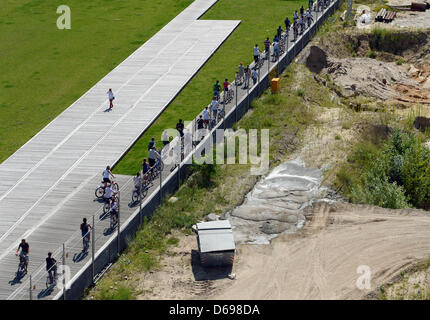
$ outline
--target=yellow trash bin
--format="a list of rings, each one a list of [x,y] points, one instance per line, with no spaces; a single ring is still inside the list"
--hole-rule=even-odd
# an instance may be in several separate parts
[[[280,91],[280,79],[278,78],[273,78],[271,82],[271,89],[272,93],[276,93]]]

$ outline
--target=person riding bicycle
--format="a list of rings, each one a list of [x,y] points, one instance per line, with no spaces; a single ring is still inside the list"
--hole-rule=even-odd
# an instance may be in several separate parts
[[[114,197],[115,192],[109,185],[105,190],[105,192],[103,196],[104,199],[106,203],[110,203],[112,199],[113,195]]]
[[[48,273],[49,278],[51,283],[53,282],[56,276],[57,272],[57,263],[56,259],[52,257],[52,253],[50,252],[48,252],[48,256],[46,259],[46,270]]]
[[[154,146],[150,151],[149,149],[148,158],[150,168],[154,167],[157,159],[161,159],[161,157],[160,155],[155,148]]]
[[[266,58],[268,58],[270,51],[270,47],[271,43],[269,39],[269,38],[268,36],[264,42],[265,50],[266,54]]]
[[[142,164],[142,174],[145,175],[149,170],[149,168],[146,158],[144,158]]]
[[[105,170],[103,171],[102,176],[103,176],[104,188],[106,188],[108,183],[111,184],[111,179],[109,178],[115,178],[115,177],[112,172],[110,166],[107,166]]]
[[[83,245],[85,251],[86,249],[86,245],[88,245],[90,240],[90,229],[92,229],[91,225],[88,223],[86,218],[83,218],[83,221],[81,225],[80,226],[81,234],[83,241]]]
[[[140,174],[140,172],[137,172],[136,175],[133,180],[134,180],[134,184],[135,190],[139,192],[139,194],[142,186],[142,180]]]
[[[115,225],[118,219],[118,201],[114,198],[111,205],[110,204],[109,214],[111,218],[114,225]]]
[[[21,252],[19,253],[19,257],[21,262],[24,262],[25,267],[25,271],[27,274],[28,270],[28,264],[30,248],[28,243],[27,243],[25,239],[22,239],[20,243],[16,252],[16,256],[18,256],[18,253],[21,248]]]
[[[213,87],[213,96],[217,97],[218,100],[220,96],[221,86],[218,79],[217,81],[216,79],[216,82]]]

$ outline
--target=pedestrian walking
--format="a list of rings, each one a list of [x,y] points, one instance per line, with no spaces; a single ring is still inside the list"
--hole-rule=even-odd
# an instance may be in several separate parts
[[[113,107],[113,101],[115,98],[111,88],[110,88],[108,92],[107,92],[110,104],[109,109],[110,111]]]

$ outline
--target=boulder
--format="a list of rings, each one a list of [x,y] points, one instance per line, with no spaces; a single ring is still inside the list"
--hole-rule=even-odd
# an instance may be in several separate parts
[[[427,117],[418,116],[420,117],[416,117],[413,124],[415,128],[419,129],[420,131],[424,132],[428,129],[430,128],[430,118],[425,118]]]
[[[306,65],[310,71],[317,73],[320,73],[322,69],[324,69],[327,65],[327,55],[323,50],[316,46],[311,46],[309,52],[309,53],[306,59]]]

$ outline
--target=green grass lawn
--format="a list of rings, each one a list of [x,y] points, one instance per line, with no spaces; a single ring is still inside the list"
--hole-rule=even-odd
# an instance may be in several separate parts
[[[76,0],[62,1],[52,0],[16,0],[0,2],[0,63],[2,67],[0,77],[0,163],[7,158],[110,71],[192,2],[191,0],[94,0],[87,2]],[[210,101],[213,82],[217,79],[232,78],[239,62],[249,63],[252,59],[252,48],[257,41],[261,47],[266,36],[273,37],[277,26],[282,25],[286,15],[291,16],[294,10],[307,4],[306,0],[297,1],[273,0],[221,0],[204,15],[203,19],[223,19],[242,20],[241,24],[189,84],[128,153],[116,168],[117,173],[134,174],[147,152],[147,143],[153,135],[159,141],[163,128],[174,128],[178,118],[190,120]],[[66,3],[72,10],[72,30],[57,30],[56,25],[57,16],[56,7]]]
[[[279,24],[284,28],[284,20],[287,15],[292,19],[292,13],[302,5],[307,6],[308,0],[245,0],[219,0],[201,19],[228,20],[241,20],[242,22],[234,32],[183,90],[173,102],[153,124],[115,168],[115,172],[125,174],[135,174],[139,168],[143,158],[147,156],[147,146],[152,136],[156,138],[158,147],[161,145],[161,133],[166,128],[175,128],[179,118],[190,121],[210,102],[212,95],[212,86],[218,78],[222,84],[225,78],[232,80],[240,62],[249,63],[253,60],[252,50],[256,42],[264,48],[263,41],[268,35],[272,40]]]
[[[0,3],[0,163],[14,152],[83,94],[191,3],[192,0],[95,0],[88,1],[76,0],[7,0]],[[71,30],[58,30],[56,26],[58,15],[55,10],[62,4],[67,4],[71,9]]]

